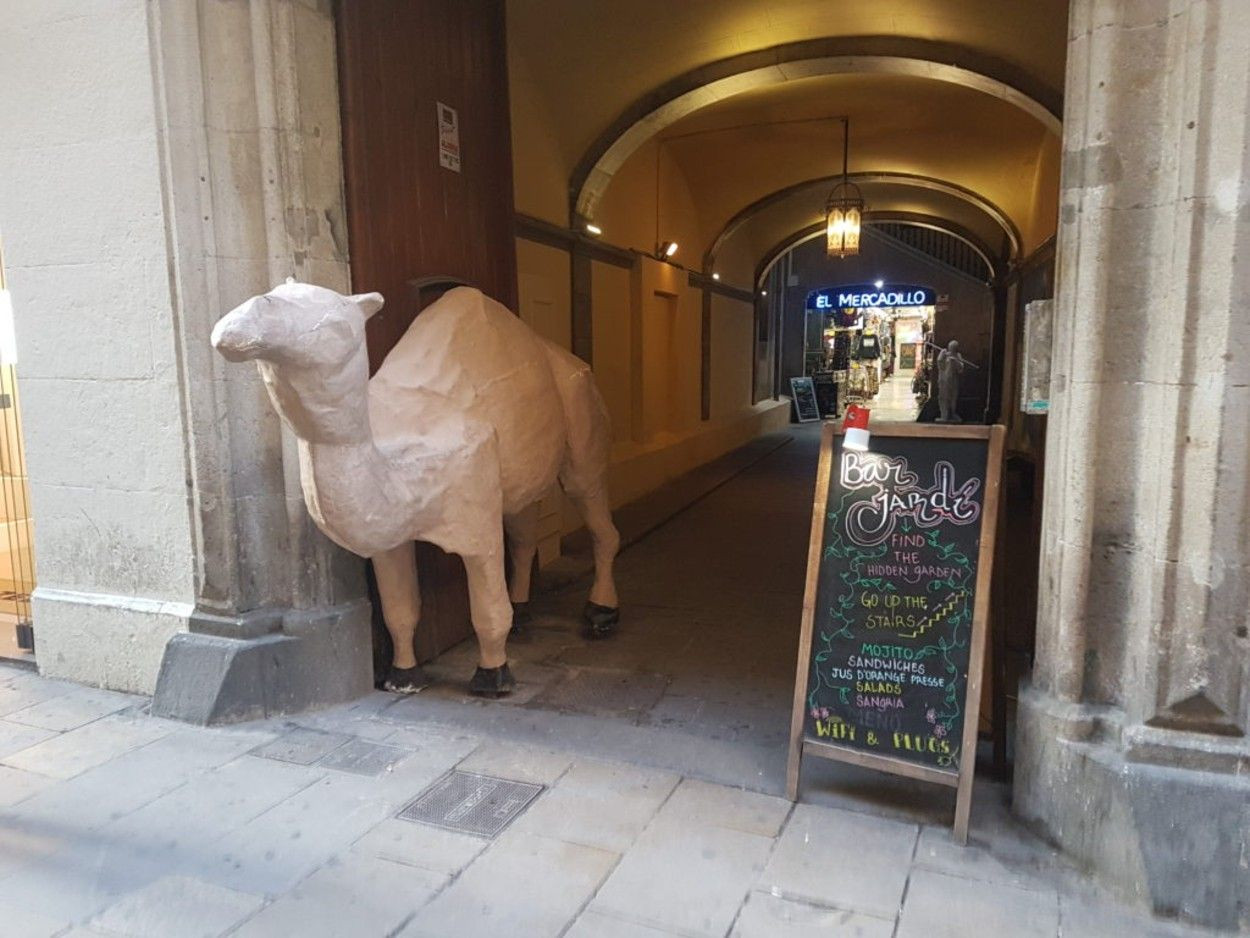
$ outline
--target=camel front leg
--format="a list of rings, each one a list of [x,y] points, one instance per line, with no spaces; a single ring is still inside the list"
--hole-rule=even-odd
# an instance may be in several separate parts
[[[464,557],[470,600],[472,623],[479,642],[480,664],[470,683],[470,692],[482,696],[500,696],[511,691],[516,683],[507,664],[506,645],[512,617],[512,609],[505,580],[501,542],[497,550],[485,555]]]
[[[393,642],[393,657],[392,666],[384,682],[386,689],[401,693],[415,693],[430,683],[416,661],[414,646],[414,633],[420,617],[420,596],[418,576],[415,561],[415,544],[409,541],[392,549],[375,555],[372,559],[382,606],[384,620]]]

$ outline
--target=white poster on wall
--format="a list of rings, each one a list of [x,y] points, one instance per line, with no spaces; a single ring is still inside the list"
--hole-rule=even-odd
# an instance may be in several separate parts
[[[439,162],[442,167],[460,173],[461,167],[460,142],[458,124],[458,114],[457,110],[441,102],[437,102],[439,141]]]

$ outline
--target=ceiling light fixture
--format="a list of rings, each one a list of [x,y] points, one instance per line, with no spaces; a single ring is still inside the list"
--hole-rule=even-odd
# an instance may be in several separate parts
[[[826,235],[828,256],[841,258],[858,255],[864,202],[860,189],[849,181],[848,169],[849,161],[849,118],[842,118],[844,141],[842,180],[834,186],[829,195],[826,206]]]

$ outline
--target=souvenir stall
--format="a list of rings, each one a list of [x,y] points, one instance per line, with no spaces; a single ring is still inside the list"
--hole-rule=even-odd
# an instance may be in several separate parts
[[[811,291],[806,301],[805,374],[836,389],[836,408],[824,417],[840,413],[848,403],[870,403],[878,393],[883,381],[896,376],[927,389],[927,381],[917,375],[926,369],[925,342],[932,333],[936,298],[934,290],[922,286],[879,283],[848,285]]]

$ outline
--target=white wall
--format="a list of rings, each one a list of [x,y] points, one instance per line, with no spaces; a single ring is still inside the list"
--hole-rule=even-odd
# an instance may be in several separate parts
[[[194,548],[185,472],[185,438],[173,321],[146,4],[137,0],[32,3],[9,0],[0,7],[0,115],[0,229],[15,310],[28,463],[36,528],[39,588],[33,601],[42,670],[127,689],[144,689],[153,681],[166,637],[182,627],[194,599]],[[159,638],[135,644],[137,632]]]

